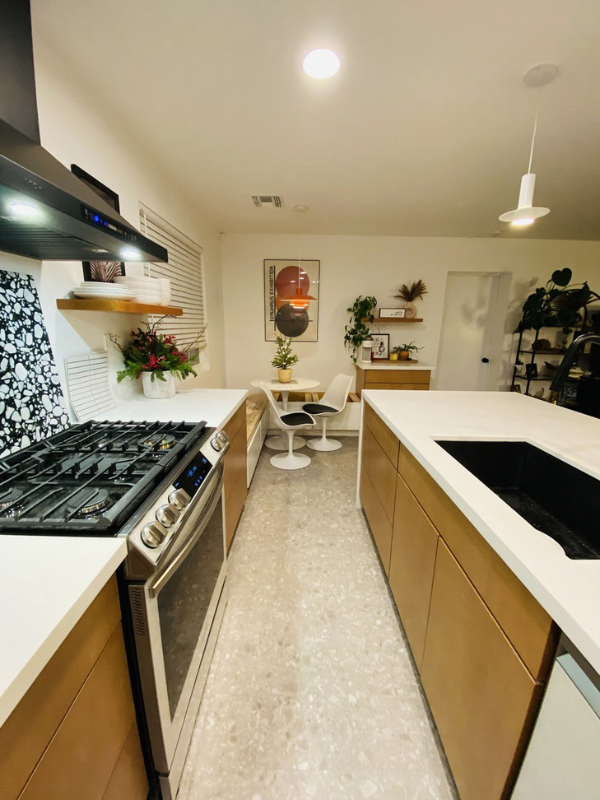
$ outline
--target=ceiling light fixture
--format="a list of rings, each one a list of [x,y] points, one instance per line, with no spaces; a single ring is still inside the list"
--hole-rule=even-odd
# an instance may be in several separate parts
[[[528,169],[526,174],[522,176],[517,208],[500,215],[499,221],[508,222],[515,227],[525,227],[534,223],[538,219],[550,213],[550,208],[533,205],[533,201],[536,177],[531,171],[538,121],[538,113],[536,108],[529,160]],[[558,73],[558,67],[553,64],[542,64],[534,67],[525,74],[523,81],[528,88],[539,88],[553,81]]]
[[[27,217],[33,217],[37,215],[38,209],[34,206],[28,203],[20,202],[14,202],[9,207],[9,211],[13,216],[26,218]]]
[[[331,77],[337,73],[340,67],[340,60],[336,53],[328,49],[317,49],[308,53],[305,57],[303,63],[303,68],[306,74],[315,79],[326,79]]]

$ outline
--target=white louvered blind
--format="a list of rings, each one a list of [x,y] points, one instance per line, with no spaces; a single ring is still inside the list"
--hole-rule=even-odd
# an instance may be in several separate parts
[[[146,263],[145,272],[147,276],[157,278],[168,278],[171,283],[171,305],[183,308],[183,315],[178,317],[169,317],[162,326],[166,332],[174,334],[178,345],[181,349],[187,349],[195,342],[202,345],[207,343],[206,331],[198,338],[206,323],[206,316],[202,248],[161,217],[140,203],[140,214],[141,232],[168,250],[168,263]]]

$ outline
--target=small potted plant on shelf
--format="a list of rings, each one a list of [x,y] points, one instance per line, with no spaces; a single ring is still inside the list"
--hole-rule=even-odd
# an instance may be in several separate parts
[[[366,323],[374,323],[374,318],[373,311],[377,304],[376,298],[372,296],[363,297],[359,296],[354,302],[353,306],[346,309],[351,315],[349,322],[345,327],[344,344],[349,351],[353,362],[357,361],[358,352],[363,344],[370,341],[371,332]]]
[[[147,331],[140,328],[131,332],[131,338],[125,347],[121,346],[117,339],[111,336],[111,340],[123,354],[124,368],[117,373],[117,379],[119,383],[128,378],[132,380],[142,377],[144,395],[151,399],[163,399],[173,397],[176,392],[175,378],[182,380],[191,375],[198,375],[193,367],[198,362],[198,356],[191,357],[178,348],[174,336],[159,333],[157,329],[162,319],[155,323],[147,325]]]
[[[422,300],[424,295],[428,292],[426,285],[420,278],[418,281],[414,281],[410,286],[406,284],[402,284],[397,295],[395,297],[404,301],[404,306],[406,310],[406,318],[411,319],[415,318],[417,314],[417,310],[414,301],[418,299]]]
[[[390,357],[391,360],[400,360],[403,361],[410,360],[411,352],[417,352],[424,348],[418,347],[412,341],[411,343],[405,344],[400,345],[393,348],[392,353]],[[392,355],[396,355],[396,358],[394,359]]]
[[[278,371],[278,379],[280,383],[287,383],[291,382],[292,376],[292,366],[297,363],[299,359],[297,355],[292,352],[291,345],[291,337],[285,337],[278,335],[276,337],[277,348],[276,353],[271,363]]]

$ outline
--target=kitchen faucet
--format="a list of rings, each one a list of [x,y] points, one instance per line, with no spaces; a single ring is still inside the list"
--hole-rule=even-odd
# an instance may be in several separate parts
[[[594,342],[600,345],[600,334],[584,334],[574,339],[564,356],[557,372],[550,386],[550,393],[556,393],[557,398],[568,376],[570,371],[578,356],[586,344],[590,342]]]

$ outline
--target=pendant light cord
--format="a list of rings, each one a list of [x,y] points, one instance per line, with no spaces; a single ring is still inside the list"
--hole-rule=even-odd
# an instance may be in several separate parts
[[[535,115],[533,132],[530,153],[528,169],[528,173],[531,173],[533,155],[536,136],[537,131],[538,117],[538,107],[536,103],[536,108]]]

